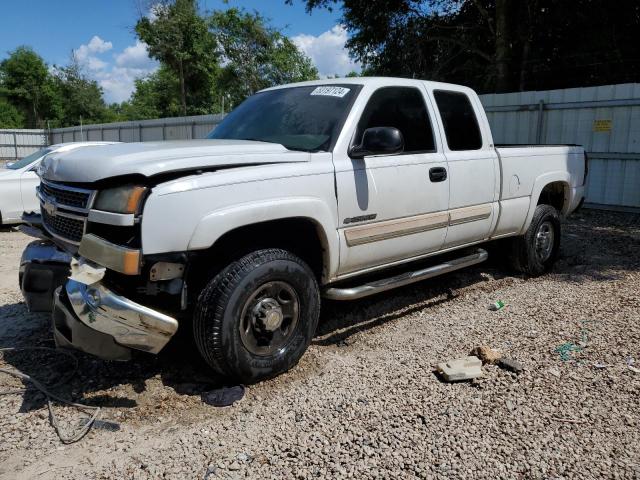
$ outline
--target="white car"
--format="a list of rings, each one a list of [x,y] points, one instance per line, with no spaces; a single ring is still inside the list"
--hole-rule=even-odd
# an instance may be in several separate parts
[[[4,169],[0,169],[0,225],[7,225],[20,223],[23,212],[36,213],[40,211],[40,204],[36,194],[36,189],[40,181],[36,173],[37,168],[45,156],[51,153],[59,153],[68,152],[80,148],[90,146],[109,145],[117,142],[76,142],[52,145],[41,149],[9,165]]]

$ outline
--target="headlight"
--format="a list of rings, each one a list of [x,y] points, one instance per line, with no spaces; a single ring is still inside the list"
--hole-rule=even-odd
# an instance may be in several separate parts
[[[126,186],[104,190],[99,193],[93,209],[116,213],[131,214],[136,214],[140,212],[143,198],[147,188],[141,186],[130,185]]]

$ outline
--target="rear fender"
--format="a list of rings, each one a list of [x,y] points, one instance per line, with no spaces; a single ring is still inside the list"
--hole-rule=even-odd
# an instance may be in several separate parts
[[[533,218],[542,190],[548,185],[555,182],[562,182],[565,186],[565,198],[563,204],[563,208],[560,213],[563,217],[568,213],[568,209],[570,205],[570,198],[566,197],[570,195],[571,189],[569,188],[571,180],[569,172],[558,171],[546,173],[536,178],[530,198],[529,210],[523,227],[520,234],[524,234],[529,227]]]

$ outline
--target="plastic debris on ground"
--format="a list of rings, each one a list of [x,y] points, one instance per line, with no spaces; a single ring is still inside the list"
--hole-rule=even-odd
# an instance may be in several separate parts
[[[490,311],[497,311],[502,309],[505,307],[505,303],[500,300],[497,300],[497,301],[493,303],[488,307]]]
[[[562,361],[568,361],[572,359],[572,352],[579,352],[583,349],[580,346],[570,342],[568,342],[558,346],[554,351],[559,354]]]
[[[507,358],[501,358],[498,362],[498,366],[505,370],[507,370],[517,374],[521,373],[524,369],[524,365],[517,361],[513,359]]]
[[[202,393],[201,398],[206,404],[218,407],[226,407],[232,405],[243,398],[245,393],[245,388],[242,384],[237,386],[227,387],[222,387],[206,392]]]
[[[482,362],[477,356],[469,356],[465,357],[459,358],[437,364],[436,368],[444,380],[451,382],[469,380],[482,376]]]

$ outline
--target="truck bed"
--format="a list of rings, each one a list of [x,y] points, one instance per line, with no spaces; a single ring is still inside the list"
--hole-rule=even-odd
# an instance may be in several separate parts
[[[534,191],[537,185],[546,184],[539,179],[546,178],[563,179],[570,191],[582,185],[584,180],[585,160],[583,148],[575,145],[496,145],[496,150],[500,160],[502,174],[500,188],[500,203],[501,213],[494,237],[516,233],[521,229],[530,211],[530,201],[531,197],[540,193]]]

